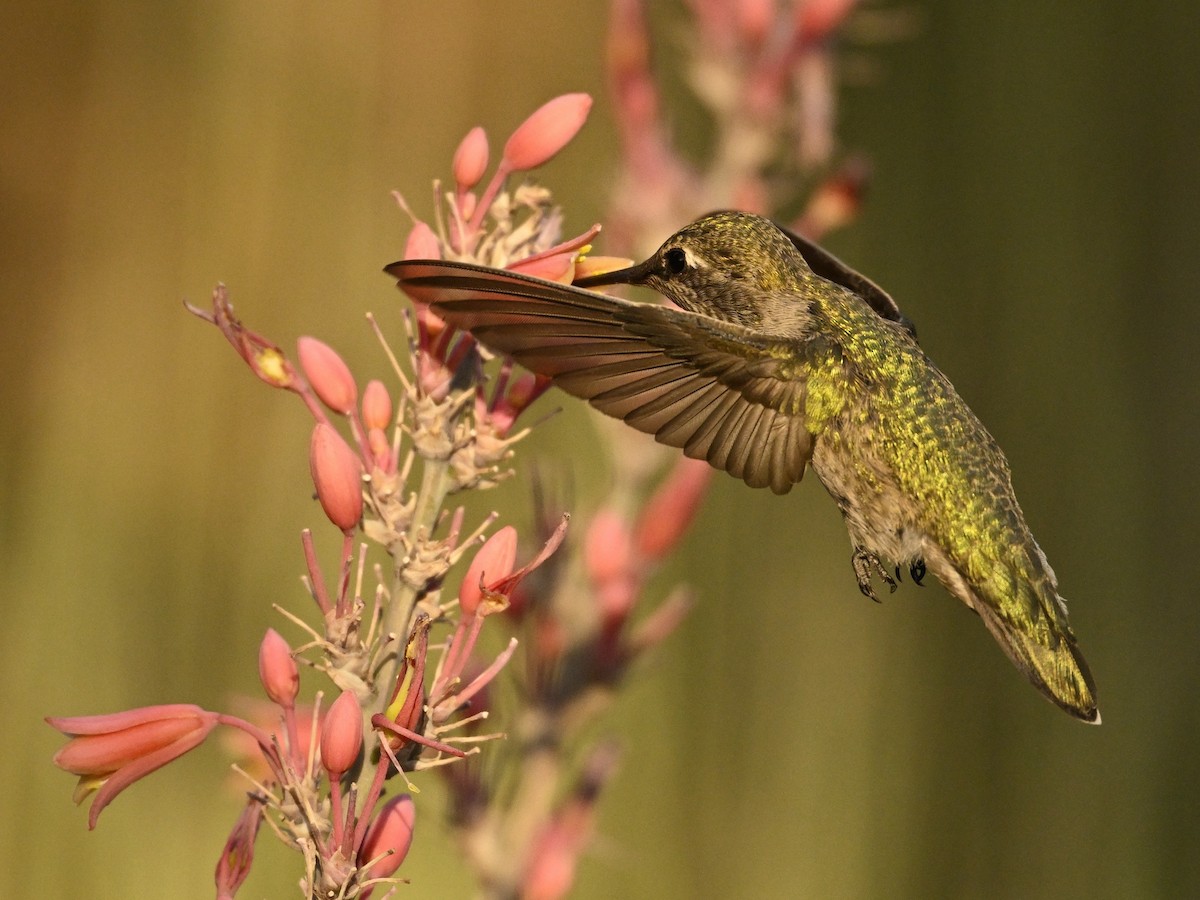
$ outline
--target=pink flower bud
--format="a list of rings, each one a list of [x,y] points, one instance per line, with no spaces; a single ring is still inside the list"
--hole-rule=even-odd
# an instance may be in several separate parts
[[[592,520],[587,530],[584,541],[584,554],[585,568],[593,584],[598,586],[627,576],[634,571],[633,540],[628,523],[611,508],[606,508],[599,511]]]
[[[481,179],[487,167],[489,155],[487,135],[482,127],[476,126],[469,131],[458,147],[453,158],[452,170],[458,189],[465,192],[474,187]]]
[[[404,254],[404,259],[441,259],[440,243],[431,228],[424,222],[416,221],[407,239]]]
[[[381,809],[368,830],[358,855],[359,867],[365,867],[364,880],[389,877],[399,868],[408,853],[412,840],[415,816],[415,807],[409,794],[401,794],[388,801]],[[364,897],[369,896],[370,888],[363,892]]]
[[[268,697],[275,703],[284,708],[292,708],[299,689],[298,668],[287,641],[273,629],[268,628],[260,646],[258,663],[260,678]]]
[[[357,388],[349,368],[337,353],[325,343],[314,338],[305,336],[298,339],[298,354],[300,363],[314,390],[323,403],[338,414],[347,415],[352,411],[357,401]]]
[[[559,96],[549,101],[529,116],[513,133],[505,145],[502,164],[509,171],[522,171],[538,167],[556,155],[575,135],[584,124],[592,104],[591,96],[583,93],[574,93]]]
[[[391,424],[392,404],[389,393],[383,383],[378,380],[371,380],[364,390],[362,401],[362,413],[364,425],[369,429],[375,428],[385,430]]]
[[[326,514],[333,523],[344,531],[352,530],[361,518],[363,507],[360,460],[338,432],[328,422],[317,423],[313,432],[310,447],[310,470],[318,498]]]
[[[378,428],[371,428],[368,433],[368,444],[376,466],[381,470],[387,472],[392,470],[392,448],[386,433]]]
[[[493,585],[511,574],[515,566],[517,546],[517,531],[511,526],[506,526],[492,535],[475,556],[464,578],[459,594],[460,606],[465,616],[471,616],[475,614],[482,598],[480,586],[482,581],[485,585]]]
[[[634,545],[639,556],[648,560],[660,560],[676,546],[690,524],[705,494],[714,470],[704,461],[681,457],[668,477],[645,506],[634,530]]]
[[[362,745],[363,729],[362,711],[356,696],[350,691],[343,691],[330,707],[322,726],[320,742],[321,763],[330,775],[331,780],[337,780],[354,765]]]

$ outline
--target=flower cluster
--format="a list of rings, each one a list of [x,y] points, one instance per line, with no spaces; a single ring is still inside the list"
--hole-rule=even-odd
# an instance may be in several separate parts
[[[547,386],[530,376],[515,377],[510,364],[503,365],[489,394],[479,352],[470,336],[455,334],[423,310],[415,310],[416,334],[406,368],[383,340],[400,388],[398,401],[382,380],[358,381],[342,357],[320,339],[301,337],[293,356],[237,319],[224,286],[217,286],[209,310],[190,310],[217,327],[258,378],[299,397],[315,421],[308,450],[312,485],[324,514],[342,535],[338,570],[330,579],[320,570],[312,532],[301,533],[308,588],[320,620],[316,628],[287,611],[283,614],[309,637],[296,651],[272,628],[261,641],[258,674],[274,712],[262,722],[188,705],[155,706],[109,715],[47,719],[70,739],[54,761],[80,778],[77,801],[95,792],[88,824],[126,787],[200,744],[218,724],[244,737],[241,769],[250,780],[246,803],[218,860],[218,897],[231,897],[248,874],[258,831],[264,821],[305,859],[304,890],[311,896],[364,897],[393,877],[408,850],[415,816],[409,773],[463,759],[500,734],[479,734],[478,725],[489,715],[480,700],[516,651],[514,637],[488,662],[478,663],[477,645],[485,622],[507,609],[523,578],[545,562],[563,541],[568,521],[563,515],[531,562],[518,569],[516,533],[503,527],[477,551],[457,597],[444,598],[442,588],[453,567],[470,554],[494,523],[494,513],[466,535],[464,509],[445,510],[446,499],[455,492],[494,485],[522,432],[513,432],[519,415]],[[591,101],[584,95],[566,95],[539,108],[509,139],[495,175],[477,201],[473,192],[487,164],[486,135],[472,130],[454,159],[456,190],[446,197],[452,215],[437,238],[428,226],[415,226],[409,249],[432,241],[438,252],[544,273],[544,266],[571,268],[597,228],[570,242],[557,241],[561,218],[543,189],[527,185],[506,191],[507,177],[540,164],[560,150],[581,127]],[[327,707],[300,705],[300,662],[328,677],[337,695]],[[371,543],[387,552],[388,566],[374,566],[376,586],[363,591]],[[384,797],[389,779],[399,773],[411,792]]]
[[[298,396],[315,422],[308,450],[312,483],[322,511],[341,536],[337,571],[328,579],[319,566],[312,533],[301,533],[307,585],[319,623],[283,613],[307,638],[297,649],[271,628],[260,643],[258,669],[269,713],[239,716],[184,704],[145,707],[108,715],[47,718],[68,740],[53,761],[79,778],[76,801],[93,795],[89,826],[123,789],[202,743],[219,726],[236,738],[246,800],[216,864],[217,897],[232,898],[249,873],[262,824],[304,855],[306,897],[364,898],[395,879],[413,838],[415,774],[435,766],[450,790],[451,821],[468,863],[490,895],[556,898],[566,894],[594,828],[597,799],[619,765],[620,749],[608,739],[586,746],[581,739],[643,656],[677,628],[691,603],[683,589],[633,621],[657,564],[679,543],[705,492],[712,469],[680,458],[657,489],[651,488],[667,452],[614,423],[602,423],[597,449],[610,457],[613,487],[600,511],[583,516],[581,552],[566,555],[567,518],[536,482],[537,518],[527,564],[518,567],[522,541],[511,525],[493,530],[495,513],[469,528],[464,508],[446,508],[455,493],[488,488],[507,476],[514,446],[528,433],[517,421],[550,383],[488,353],[417,303],[408,317],[407,353],[396,354],[378,331],[396,382],[360,381],[334,349],[313,337],[300,338],[295,355],[241,324],[220,284],[208,309],[191,311],[218,327],[258,379]],[[778,216],[800,194],[780,192],[781,184],[802,185],[808,198],[788,220],[811,237],[844,223],[857,209],[866,167],[852,159],[834,162],[832,37],[858,5],[852,0],[693,0],[692,87],[713,116],[716,139],[705,168],[685,160],[667,132],[652,67],[644,0],[613,0],[607,61],[624,159],[608,230],[609,246],[640,254],[699,213],[728,205]],[[412,220],[405,256],[468,261],[561,282],[625,265],[628,260],[587,255],[599,225],[564,240],[561,213],[543,187],[515,179],[561,152],[588,118],[591,97],[568,93],[541,106],[509,136],[493,169],[487,133],[474,127],[452,157],[452,187],[434,184],[433,215],[421,220],[395,195]],[[516,670],[518,704],[506,713],[515,739],[490,743],[486,767],[478,759],[481,744],[505,735],[482,730],[497,703],[492,690],[498,675]],[[330,680],[334,700],[300,703],[301,664]],[[455,568],[470,559],[456,596],[443,592]]]

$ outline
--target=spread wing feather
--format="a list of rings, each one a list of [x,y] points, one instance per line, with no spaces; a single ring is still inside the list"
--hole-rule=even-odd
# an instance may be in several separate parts
[[[392,264],[386,269],[413,298],[428,304],[449,324],[471,332],[485,346],[514,358],[529,370],[551,377],[557,386],[663,442],[725,470],[754,487],[768,487],[782,495],[801,479],[814,445],[804,421],[805,384],[791,364],[785,372],[781,358],[805,353],[806,346],[780,339],[766,339],[738,325],[666,306],[635,303],[514,273],[447,261],[409,260]]]

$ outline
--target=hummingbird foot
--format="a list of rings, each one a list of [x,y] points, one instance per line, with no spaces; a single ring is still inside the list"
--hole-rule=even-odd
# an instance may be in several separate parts
[[[927,575],[926,565],[923,559],[919,558],[911,563],[909,567],[910,576],[916,585],[921,586],[923,578]]]
[[[885,568],[877,555],[857,546],[852,557],[852,562],[860,591],[863,595],[876,602],[880,602],[874,591],[872,583],[872,575],[877,574],[890,588],[890,592],[895,592],[897,585],[897,581]]]

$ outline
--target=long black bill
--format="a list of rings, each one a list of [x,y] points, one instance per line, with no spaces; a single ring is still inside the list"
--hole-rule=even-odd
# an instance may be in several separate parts
[[[577,279],[573,283],[575,287],[588,288],[620,284],[643,284],[652,271],[652,258],[644,262],[625,268]]]

